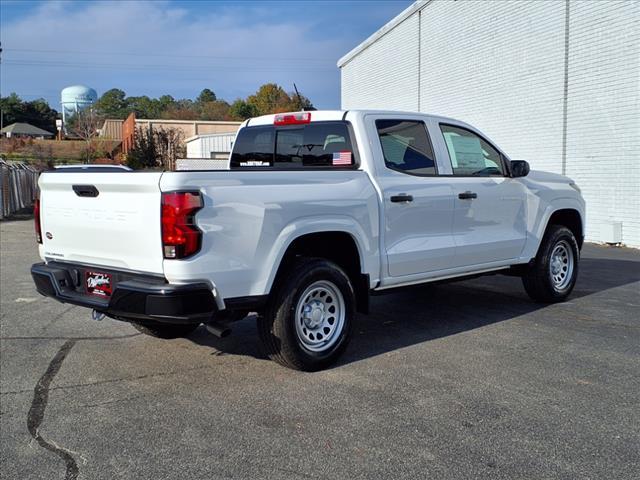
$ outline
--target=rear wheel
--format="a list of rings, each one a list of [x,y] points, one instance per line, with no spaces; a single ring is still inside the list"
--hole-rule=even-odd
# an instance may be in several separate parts
[[[181,338],[187,336],[195,330],[200,324],[166,324],[158,322],[147,322],[131,321],[131,323],[135,329],[144,334],[158,338],[167,339]]]
[[[578,275],[579,250],[576,239],[570,229],[560,225],[551,225],[545,234],[534,263],[522,277],[524,287],[528,294],[533,300],[546,303],[552,303],[564,301],[573,289]]]
[[[264,315],[258,318],[258,328],[263,347],[270,358],[287,367],[298,370],[315,371],[326,367],[337,360],[346,347],[350,337],[352,321],[355,315],[355,294],[349,279],[342,269],[332,262],[321,259],[302,259],[297,261],[289,271],[284,282],[276,290]]]

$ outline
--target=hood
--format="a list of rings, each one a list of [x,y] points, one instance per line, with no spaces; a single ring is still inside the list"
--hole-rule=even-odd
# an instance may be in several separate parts
[[[543,182],[564,183],[566,184],[573,183],[572,179],[564,175],[559,174],[545,171],[531,170],[526,178],[530,179],[534,181]]]

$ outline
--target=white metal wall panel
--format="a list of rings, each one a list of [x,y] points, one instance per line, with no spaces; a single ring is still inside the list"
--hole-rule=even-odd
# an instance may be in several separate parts
[[[572,2],[570,4],[570,23],[567,143],[567,174],[576,180],[581,187],[587,203],[587,238],[600,240],[601,231],[611,222],[622,222],[622,243],[640,247],[640,2],[627,1],[617,2]]]
[[[189,158],[185,159],[176,159],[176,171],[187,171],[210,170],[229,170],[230,166],[229,159],[218,159],[196,158]]]
[[[186,143],[186,154],[187,158],[203,158],[202,149],[202,143],[201,138],[196,138],[191,140]]]
[[[416,40],[418,36],[418,16],[411,16],[347,63],[341,70],[342,94],[342,109],[373,108],[386,108],[392,104],[395,109],[415,111],[418,107],[418,44]]]
[[[567,1],[515,1],[487,2],[434,0],[344,63],[342,67],[342,108],[377,108],[420,111],[458,118],[479,127],[514,159],[527,159],[534,169],[563,173],[563,151],[565,172],[582,185],[588,208],[587,239],[601,241],[601,226],[610,222],[623,222],[623,243],[640,247],[640,134],[640,2],[590,1],[570,0],[569,5],[569,30],[566,26]],[[566,144],[562,145],[566,127]],[[568,74],[565,85],[565,64]]]
[[[222,134],[202,135],[194,138],[187,142],[187,158],[210,158],[212,152],[223,153],[228,153],[231,151],[233,142],[235,138],[236,133],[232,133],[228,134]]]

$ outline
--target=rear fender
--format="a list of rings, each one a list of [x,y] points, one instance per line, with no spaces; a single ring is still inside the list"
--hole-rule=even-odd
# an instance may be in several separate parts
[[[358,251],[362,273],[370,275],[370,287],[378,281],[379,264],[378,239],[370,239],[364,230],[353,217],[345,216],[332,216],[328,217],[318,216],[316,217],[306,217],[297,219],[287,225],[281,232],[269,253],[268,261],[264,262],[265,268],[269,268],[270,272],[265,272],[260,277],[266,279],[263,288],[265,292],[270,292],[280,265],[289,247],[296,239],[308,234],[332,232],[343,232],[349,234],[354,240]]]

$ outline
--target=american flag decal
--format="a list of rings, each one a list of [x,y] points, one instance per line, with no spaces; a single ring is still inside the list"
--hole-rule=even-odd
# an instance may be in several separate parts
[[[352,161],[351,160],[351,152],[349,151],[340,151],[342,152],[337,152],[333,153],[333,156],[332,165],[336,166],[337,165],[351,165]]]

